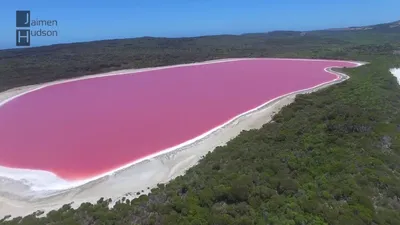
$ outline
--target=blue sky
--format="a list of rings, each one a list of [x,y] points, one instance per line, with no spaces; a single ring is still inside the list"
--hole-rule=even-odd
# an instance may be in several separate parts
[[[34,0],[18,0],[14,1],[2,1],[0,9],[0,49],[15,47],[15,10],[31,10],[31,18],[58,20],[58,37],[35,37],[31,40],[33,46],[106,39],[145,36],[162,36],[167,37],[194,36],[225,33],[234,34],[253,32],[264,32],[274,30],[305,30],[358,25],[365,25],[384,22],[388,22],[400,19],[400,0],[394,0],[256,0],[109,0],[76,0],[54,1]]]

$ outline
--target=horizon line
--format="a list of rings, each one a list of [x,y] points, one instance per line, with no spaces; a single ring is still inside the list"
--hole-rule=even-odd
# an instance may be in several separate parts
[[[201,35],[194,35],[170,37],[166,36],[148,36],[144,35],[144,36],[129,37],[113,38],[109,38],[94,40],[80,41],[66,42],[33,46],[19,47],[15,46],[10,48],[0,48],[0,52],[10,50],[21,50],[35,48],[47,47],[60,45],[77,44],[81,44],[94,42],[109,41],[119,40],[136,39],[146,38],[161,39],[165,38],[166,39],[179,39],[198,38],[218,36],[239,36],[257,34],[266,34],[274,32],[304,32],[327,31],[339,31],[342,29],[356,28],[373,26],[389,24],[394,23],[399,23],[400,20],[396,20],[389,22],[379,23],[368,25],[358,25],[343,27],[328,28],[308,30],[300,30],[278,29],[261,32],[254,32],[234,34],[234,33],[213,34]]]

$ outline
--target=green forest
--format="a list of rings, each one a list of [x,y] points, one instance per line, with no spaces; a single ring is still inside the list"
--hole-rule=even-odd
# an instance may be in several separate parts
[[[364,60],[394,53],[392,52],[400,49],[400,26],[392,28],[390,24],[375,25],[375,29],[360,31],[336,31],[328,30],[304,32],[292,31],[277,31],[266,33],[260,33],[237,35],[221,35],[184,38],[160,38],[150,37],[97,41],[82,43],[62,44],[40,47],[17,49],[0,50],[0,92],[19,86],[28,85],[98,73],[126,69],[151,67],[194,62],[223,58],[252,57],[280,57],[303,58],[351,59]]]
[[[123,199],[110,210],[107,196],[98,200],[97,204],[85,203],[75,210],[68,203],[58,210],[54,210],[43,216],[32,215],[14,218],[6,217],[0,221],[0,225],[130,225],[307,225],[400,225],[400,86],[388,69],[400,66],[400,55],[394,54],[400,48],[400,30],[389,31],[380,27],[376,30],[362,31],[316,31],[302,36],[295,32],[278,32],[263,34],[228,35],[175,39],[145,37],[141,38],[59,45],[35,48],[0,51],[0,91],[18,86],[112,70],[165,65],[232,57],[287,57],[349,59],[370,62],[362,67],[341,69],[350,79],[325,89],[306,95],[298,95],[294,103],[285,107],[260,129],[245,131],[225,145],[210,152],[195,166],[188,170],[186,174],[153,189],[151,193],[132,200]]]

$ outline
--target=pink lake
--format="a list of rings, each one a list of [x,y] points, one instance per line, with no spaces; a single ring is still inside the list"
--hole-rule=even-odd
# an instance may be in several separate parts
[[[117,168],[149,155],[192,139],[228,121],[234,117],[279,96],[295,91],[312,87],[322,83],[336,79],[336,75],[325,72],[324,68],[333,66],[344,67],[355,67],[356,63],[337,61],[311,61],[289,60],[257,59],[170,68],[130,74],[89,79],[53,85],[21,96],[0,107],[0,165],[15,168],[33,169],[50,171],[67,180],[73,180],[89,178]]]

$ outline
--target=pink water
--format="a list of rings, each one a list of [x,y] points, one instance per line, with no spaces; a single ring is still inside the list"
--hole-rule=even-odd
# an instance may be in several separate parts
[[[271,60],[259,59],[172,68],[145,72],[130,75],[114,76],[83,80],[55,85],[32,92],[15,99],[0,107],[0,165],[16,168],[38,169],[50,171],[67,180],[73,180],[87,178],[104,173],[136,160],[194,138],[209,130],[226,122],[236,116],[283,94],[311,87],[335,79],[336,75],[325,72],[324,68],[331,66],[341,66],[354,67],[354,63],[333,61],[317,61]]]

